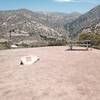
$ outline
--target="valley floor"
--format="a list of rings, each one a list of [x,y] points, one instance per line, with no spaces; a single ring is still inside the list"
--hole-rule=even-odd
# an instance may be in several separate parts
[[[62,46],[60,47],[51,47],[31,48],[26,49],[6,50],[1,50],[0,53],[0,100],[100,100],[100,51],[98,50],[93,49],[88,51],[84,51],[83,48],[78,48],[77,50],[71,51],[67,51],[68,47]],[[20,58],[27,55],[34,55],[39,57],[40,59],[39,61],[32,65],[20,65]]]

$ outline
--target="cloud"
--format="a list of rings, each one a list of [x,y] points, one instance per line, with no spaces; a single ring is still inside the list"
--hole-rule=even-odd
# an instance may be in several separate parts
[[[95,3],[95,1],[93,0],[54,0],[52,1],[59,2],[63,2],[76,3]]]
[[[53,1],[60,2],[73,2],[73,0],[55,0]]]

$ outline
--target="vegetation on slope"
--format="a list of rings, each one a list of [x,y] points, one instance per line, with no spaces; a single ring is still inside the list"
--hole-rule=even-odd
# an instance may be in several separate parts
[[[100,49],[100,34],[85,34],[83,33],[79,35],[79,41],[90,40],[91,42],[91,46],[95,48]]]

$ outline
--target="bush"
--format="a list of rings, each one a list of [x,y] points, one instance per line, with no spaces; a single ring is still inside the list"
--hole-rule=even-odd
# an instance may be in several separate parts
[[[8,46],[6,42],[2,42],[4,43],[0,43],[0,50],[7,49],[8,49]]]
[[[60,37],[60,40],[59,37],[55,37],[54,39],[54,37],[50,37],[44,36],[41,35],[41,37],[44,41],[48,42],[48,45],[46,46],[61,46],[66,45],[67,41],[66,43],[66,37]]]
[[[90,40],[91,41],[91,45],[95,47],[96,47],[100,46],[100,34],[80,34],[79,37],[79,41]]]

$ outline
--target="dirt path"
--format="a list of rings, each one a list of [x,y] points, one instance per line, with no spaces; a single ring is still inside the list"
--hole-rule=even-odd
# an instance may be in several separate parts
[[[1,50],[0,53],[0,100],[100,100],[100,52],[99,50],[79,51],[66,51],[67,47],[47,47],[28,49],[5,50]],[[28,55],[34,55],[40,57],[39,61],[32,65],[25,65],[23,66],[18,63],[20,63],[20,59],[22,56],[26,56]]]

